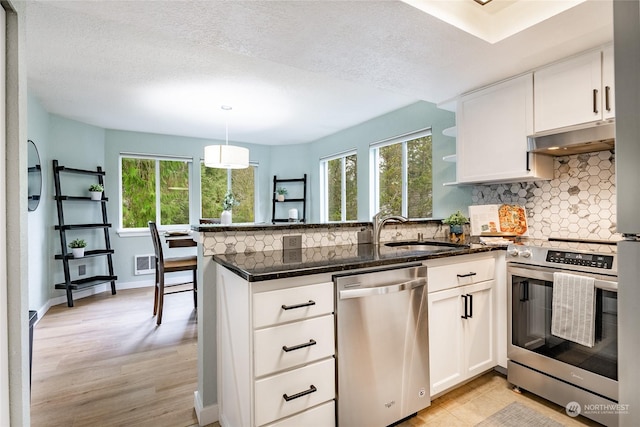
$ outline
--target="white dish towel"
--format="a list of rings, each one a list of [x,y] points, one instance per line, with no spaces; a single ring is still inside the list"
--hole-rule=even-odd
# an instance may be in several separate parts
[[[556,272],[553,279],[552,313],[551,332],[555,336],[569,340],[588,347],[593,347],[595,339],[595,278]]]

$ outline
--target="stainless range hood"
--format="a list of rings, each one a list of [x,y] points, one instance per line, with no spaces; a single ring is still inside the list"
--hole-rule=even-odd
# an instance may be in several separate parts
[[[614,149],[615,131],[615,127],[614,122],[580,129],[540,136],[534,136],[528,137],[528,144],[529,152],[538,153],[554,156],[560,156],[583,153],[610,150]]]

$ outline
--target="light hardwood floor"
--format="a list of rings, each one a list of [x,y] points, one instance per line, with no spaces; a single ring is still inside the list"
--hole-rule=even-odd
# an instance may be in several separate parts
[[[192,294],[188,292],[166,296],[163,323],[158,328],[152,315],[153,299],[153,288],[143,289],[121,290],[114,296],[108,292],[77,300],[74,308],[68,308],[65,304],[52,307],[34,328],[32,393],[31,416],[33,426],[168,426],[173,427],[198,425],[193,406],[194,392],[197,388],[197,326]]]
[[[157,327],[152,316],[153,295],[151,288],[118,291],[114,297],[108,292],[76,301],[76,307],[70,309],[64,304],[51,308],[34,329],[32,408],[32,427],[127,426],[180,427],[197,425],[193,404],[193,394],[197,387],[197,327],[191,292],[167,296],[162,326]],[[473,426],[513,402],[520,402],[567,426],[599,425],[583,417],[571,418],[564,414],[564,408],[528,393],[518,394],[512,391],[505,377],[495,372],[490,372],[434,400],[431,406],[413,418],[402,423],[400,427],[435,426],[458,427]],[[217,423],[208,427],[220,427]]]

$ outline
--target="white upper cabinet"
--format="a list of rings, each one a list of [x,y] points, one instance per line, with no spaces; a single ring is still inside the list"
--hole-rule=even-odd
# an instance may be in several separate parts
[[[553,179],[552,158],[528,153],[527,137],[533,134],[533,76],[531,73],[505,81],[463,96],[458,103],[457,120],[457,183],[473,183],[525,181],[539,179]]]
[[[603,77],[602,75],[603,83],[603,119],[608,120],[615,117],[614,88],[614,63],[613,46],[612,45],[603,49]]]
[[[535,120],[534,129],[535,133],[541,133],[556,129],[582,125],[607,119],[614,116],[613,105],[613,72],[612,49],[606,49],[604,56],[601,50],[594,51],[542,68],[534,73],[535,82],[534,87]],[[607,92],[609,99],[609,112],[607,108]],[[608,81],[604,82],[605,74]]]

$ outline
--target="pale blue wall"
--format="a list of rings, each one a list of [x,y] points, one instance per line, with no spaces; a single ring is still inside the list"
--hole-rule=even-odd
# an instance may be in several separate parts
[[[36,211],[28,213],[29,256],[29,304],[31,309],[40,310],[51,297],[64,295],[64,291],[54,290],[54,284],[63,282],[64,278],[61,261],[55,260],[54,256],[61,252],[60,240],[54,227],[57,223],[57,208],[53,199],[54,191],[52,160],[57,158],[62,165],[82,169],[93,169],[104,164],[104,129],[49,114],[35,97],[28,96],[28,138],[35,142],[41,158],[43,182],[41,202]],[[64,211],[66,223],[97,221],[101,219],[97,211],[86,204],[75,202],[66,202]],[[67,176],[63,178],[63,191],[69,195],[85,195],[88,182],[86,176]],[[96,229],[67,235],[71,239],[77,237],[86,239],[91,244],[102,246],[103,238]],[[88,258],[82,261],[87,266],[87,275],[97,274],[103,268],[99,258]],[[71,268],[76,270],[80,261],[71,261]]]
[[[29,237],[42,244],[32,245],[30,256],[30,302],[34,309],[40,308],[50,297],[62,295],[62,291],[53,290],[53,284],[63,281],[62,264],[53,257],[61,250],[57,233],[53,227],[57,222],[51,166],[52,159],[57,159],[65,166],[94,170],[99,164],[105,168],[105,194],[109,197],[108,210],[109,220],[113,225],[110,234],[112,246],[115,250],[114,267],[120,284],[152,281],[152,275],[134,276],[134,255],[153,253],[149,235],[127,236],[118,234],[120,224],[119,153],[184,156],[192,159],[196,165],[201,159],[204,146],[223,141],[114,130],[107,130],[47,113],[35,97],[29,97],[29,137],[36,141],[42,157],[44,181],[42,205],[29,218]],[[258,163],[257,191],[260,196],[257,205],[256,221],[271,222],[272,175],[287,178],[295,178],[307,173],[309,181],[307,214],[310,222],[317,222],[319,218],[319,158],[354,148],[358,152],[359,220],[369,221],[373,213],[369,211],[369,143],[429,127],[433,128],[434,166],[434,217],[440,218],[459,208],[464,208],[471,203],[470,190],[464,187],[443,187],[441,183],[455,180],[455,164],[442,162],[442,156],[455,153],[455,140],[442,135],[442,129],[455,125],[454,113],[438,109],[431,103],[419,102],[409,106],[313,142],[299,145],[269,146],[246,144],[230,141],[234,145],[244,145],[250,149],[250,161]],[[65,204],[66,223],[87,221],[87,204]],[[199,167],[193,170],[192,223],[197,223],[199,216]],[[86,190],[86,178],[65,181],[65,193],[79,195]],[[88,274],[102,273],[104,260],[98,257],[85,259]],[[87,232],[80,237],[102,243],[101,236]],[[174,250],[171,255],[181,255],[190,249]],[[89,213],[93,221],[99,222],[99,216]],[[72,261],[72,269],[77,269],[77,261]]]
[[[40,155],[42,170],[42,197],[36,210],[28,213],[28,254],[29,308],[38,310],[49,300],[51,287],[49,276],[49,260],[51,256],[49,250],[51,235],[48,231],[51,227],[51,221],[50,214],[53,203],[50,193],[52,177],[49,149],[49,115],[34,97],[28,96],[28,138],[34,142]]]
[[[199,165],[206,145],[225,143],[223,141],[115,130],[106,130],[105,169],[109,172],[106,178],[105,190],[110,200],[108,207],[110,220],[116,230],[120,227],[119,209],[120,203],[119,180],[119,157],[121,153],[135,153],[157,155],[185,156],[191,158],[194,165]],[[134,276],[134,255],[153,254],[153,248],[149,235],[134,236],[124,234],[120,235],[116,232],[112,239],[112,246],[115,250],[114,263],[117,267],[118,280],[123,283],[153,280],[153,276],[146,275]],[[258,164],[258,183],[260,194],[265,192],[263,186],[268,184],[270,174],[269,170],[270,148],[266,146],[247,144],[230,141],[230,144],[246,146],[250,151],[250,161]],[[200,216],[200,168],[196,167],[192,170],[191,224],[197,224]],[[256,221],[263,221],[270,216],[270,205],[264,201],[264,196],[258,203],[256,217]],[[180,256],[193,252],[193,249],[171,249],[168,256]]]
[[[455,181],[455,164],[442,161],[443,155],[455,154],[455,138],[442,136],[442,130],[455,125],[455,114],[437,108],[433,103],[419,102],[304,145],[274,147],[272,157],[272,174],[285,177],[298,177],[306,172],[309,177],[309,186],[310,200],[308,210],[310,214],[310,222],[318,222],[320,218],[319,162],[321,158],[356,148],[358,159],[358,220],[369,221],[375,212],[369,212],[370,194],[369,187],[370,183],[369,144],[375,142],[430,127],[433,133],[433,194],[434,218],[444,218],[457,209],[464,209],[471,204],[471,191],[469,187],[442,186],[443,183]]]

